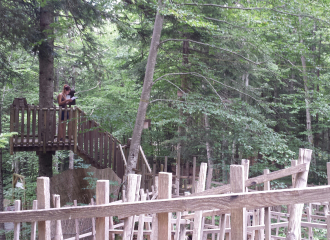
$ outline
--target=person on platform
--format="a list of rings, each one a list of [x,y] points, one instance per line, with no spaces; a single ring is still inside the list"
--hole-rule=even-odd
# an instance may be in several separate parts
[[[58,137],[59,141],[63,141],[63,138],[65,138],[65,136],[66,122],[64,122],[64,118],[65,114],[64,108],[68,105],[67,104],[72,102],[73,101],[71,98],[67,98],[68,94],[69,96],[70,90],[71,90],[69,85],[65,84],[62,91],[57,97],[58,102],[59,106],[63,108],[61,117],[61,121],[59,125],[58,132]],[[69,112],[67,112],[67,121],[69,118]]]

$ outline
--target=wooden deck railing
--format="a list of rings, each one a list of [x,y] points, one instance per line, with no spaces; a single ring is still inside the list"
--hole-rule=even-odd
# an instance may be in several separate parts
[[[121,179],[124,173],[125,162],[125,157],[127,146],[121,146],[119,141],[109,133],[102,129],[98,123],[92,119],[78,107],[68,108],[55,107],[51,108],[40,108],[34,105],[12,105],[10,111],[10,132],[18,132],[18,134],[10,138],[10,153],[12,154],[16,151],[54,152],[57,150],[71,150],[93,166],[99,168],[104,168],[111,167],[116,173]],[[65,124],[64,131],[64,137],[61,141],[58,136],[58,131],[61,120],[62,112],[64,112],[64,120]]]

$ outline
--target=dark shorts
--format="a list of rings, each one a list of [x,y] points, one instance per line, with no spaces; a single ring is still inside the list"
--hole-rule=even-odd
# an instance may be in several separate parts
[[[65,112],[63,110],[62,113],[61,120],[63,121],[64,120],[64,116]],[[69,119],[69,112],[67,112],[67,119]]]

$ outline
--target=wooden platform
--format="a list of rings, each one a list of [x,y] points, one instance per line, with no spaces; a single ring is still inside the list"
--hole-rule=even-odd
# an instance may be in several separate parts
[[[77,107],[71,108],[63,108],[59,107],[47,108],[40,108],[34,105],[28,105],[23,97],[14,100],[10,110],[10,131],[19,133],[10,138],[10,154],[19,151],[53,152],[59,150],[72,150],[86,162],[99,169],[110,167],[121,179],[124,173],[125,158],[128,153],[128,144],[122,147],[120,142],[108,132],[101,128],[99,124],[92,119]],[[59,124],[63,124],[65,137],[64,141],[58,141],[58,130]],[[62,112],[64,112],[64,121],[61,120]]]

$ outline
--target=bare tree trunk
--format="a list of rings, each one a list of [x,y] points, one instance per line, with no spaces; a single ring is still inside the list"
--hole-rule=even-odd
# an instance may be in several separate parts
[[[206,147],[207,155],[208,165],[208,169],[206,185],[206,189],[210,189],[211,188],[211,184],[213,171],[213,150],[211,145],[208,139],[207,139],[206,140]],[[205,113],[204,115],[205,128],[207,132],[207,133],[206,137],[208,138],[209,134],[208,133],[210,129],[210,126],[208,117]]]
[[[4,202],[3,187],[3,173],[2,168],[3,170],[2,163],[2,149],[0,149],[0,212],[4,211],[3,202]],[[2,114],[4,97],[5,87],[3,89],[3,93],[0,108],[0,135],[2,132]],[[4,231],[4,223],[0,223],[0,240],[4,240],[6,239]]]
[[[142,131],[146,113],[149,102],[151,89],[153,82],[153,78],[156,61],[159,42],[163,25],[163,21],[164,17],[157,10],[154,26],[153,34],[151,43],[149,53],[146,69],[144,82],[141,97],[134,128],[131,142],[130,149],[127,166],[125,174],[133,173],[133,168],[136,168]],[[161,8],[162,5],[162,0],[159,0],[158,3]]]
[[[50,4],[40,8],[40,32],[42,35],[42,39],[47,39],[42,42],[39,48],[39,107],[44,108],[53,107],[54,103],[53,93],[54,89],[54,62],[53,51],[54,43],[53,39],[48,35],[52,34],[52,29],[50,25],[54,22],[53,9]],[[42,153],[44,152],[39,152],[39,176],[43,176],[52,177],[52,153],[50,152]],[[49,126],[46,130],[50,130]],[[42,136],[46,133],[42,132]]]

